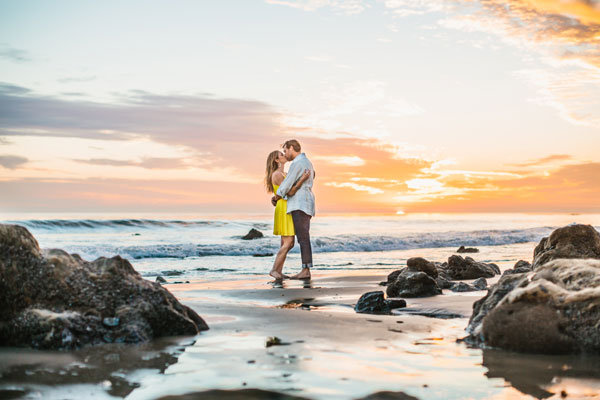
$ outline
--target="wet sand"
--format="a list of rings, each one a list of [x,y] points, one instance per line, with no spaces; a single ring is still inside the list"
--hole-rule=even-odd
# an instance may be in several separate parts
[[[408,306],[390,315],[356,314],[352,308],[360,296],[369,291],[386,289],[379,285],[390,271],[359,270],[348,272],[316,272],[310,282],[295,281],[273,282],[267,277],[253,275],[225,281],[194,281],[188,284],[165,285],[178,299],[198,312],[212,328],[195,337],[181,338],[164,338],[142,346],[110,345],[67,353],[5,348],[0,351],[0,398],[110,398],[151,399],[201,392],[213,389],[234,390],[254,388],[312,399],[355,399],[380,391],[403,392],[421,399],[489,399],[560,398],[563,390],[569,398],[600,398],[600,358],[596,356],[532,356],[493,350],[471,349],[456,340],[463,337],[473,303],[487,292],[454,293],[445,289],[443,295],[427,298],[407,299]],[[269,337],[279,337],[282,345],[266,346]],[[455,318],[433,318],[418,314],[450,316]]]

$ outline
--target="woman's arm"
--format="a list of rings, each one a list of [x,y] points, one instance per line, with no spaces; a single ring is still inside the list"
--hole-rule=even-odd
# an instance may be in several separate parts
[[[306,180],[310,177],[311,171],[309,170],[305,170],[303,174],[300,178],[293,186],[288,193],[288,196],[293,196],[299,189]]]

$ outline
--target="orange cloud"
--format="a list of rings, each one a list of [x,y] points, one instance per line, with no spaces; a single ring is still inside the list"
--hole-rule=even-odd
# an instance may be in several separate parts
[[[545,175],[539,176],[528,176],[521,178],[501,179],[489,177],[481,178],[462,178],[454,177],[442,181],[447,188],[461,189],[463,193],[456,195],[442,196],[407,206],[405,210],[413,212],[553,212],[600,212],[600,182],[597,178],[600,173],[600,163],[580,163],[563,166]]]

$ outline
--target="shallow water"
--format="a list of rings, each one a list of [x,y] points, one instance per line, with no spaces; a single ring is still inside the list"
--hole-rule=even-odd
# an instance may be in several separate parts
[[[312,283],[288,282],[278,285],[269,282],[265,274],[274,258],[245,255],[200,256],[196,254],[177,258],[155,257],[132,259],[133,266],[151,281],[160,274],[172,283],[190,281],[190,285],[168,285],[169,289],[183,302],[196,308],[212,328],[193,338],[162,339],[140,346],[109,345],[72,352],[48,352],[0,347],[0,398],[52,399],[111,398],[150,399],[217,388],[224,389],[259,388],[319,399],[352,399],[382,390],[402,391],[422,399],[491,399],[560,398],[563,390],[569,398],[600,399],[600,356],[555,356],[523,355],[504,351],[472,349],[455,340],[464,336],[468,318],[436,319],[415,315],[370,316],[362,322],[381,327],[381,335],[352,337],[347,331],[340,332],[339,340],[334,340],[336,327],[329,324],[340,316],[353,316],[351,295],[307,296],[282,300],[278,293],[323,288],[343,289],[352,283],[316,278]],[[341,231],[350,230],[373,246],[367,251],[347,248],[315,252],[315,275],[335,273],[385,275],[405,264],[409,257],[421,256],[433,261],[445,261],[458,245],[477,246],[481,252],[469,255],[480,261],[497,263],[503,271],[520,259],[531,261],[538,236],[551,232],[551,227],[577,221],[600,225],[598,216],[560,216],[544,217],[523,215],[498,217],[433,216],[404,218],[324,218],[315,220],[314,238],[331,238],[340,243],[349,240]],[[136,246],[168,247],[184,240],[208,244],[245,246],[238,237],[254,226],[268,227],[267,219],[218,220],[213,231],[201,224],[188,231],[190,219],[179,218],[175,228],[158,224],[145,230],[138,226],[112,227],[30,227],[43,248],[58,247],[73,252],[89,251],[89,258],[102,255],[112,256],[115,249]],[[328,338],[299,329],[294,330],[269,325],[271,310],[288,313],[308,313],[319,321]],[[450,303],[454,296],[468,296],[474,300],[486,292],[456,294],[446,291],[439,301]],[[430,327],[428,332],[413,332],[402,327],[412,320]],[[289,345],[265,347],[266,340],[275,332]],[[292,253],[286,264],[286,272],[294,272],[300,263],[298,254]],[[262,310],[263,318],[251,317],[244,307]],[[419,310],[427,306],[426,301],[414,300],[410,306]],[[374,251],[382,240],[393,248]],[[375,278],[363,290],[378,290]],[[432,246],[432,231],[438,241]],[[353,330],[347,323],[343,330]],[[141,236],[131,235],[140,229]]]

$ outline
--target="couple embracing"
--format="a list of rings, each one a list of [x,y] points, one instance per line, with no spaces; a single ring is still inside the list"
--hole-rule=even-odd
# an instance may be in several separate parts
[[[315,214],[315,202],[312,189],[315,172],[312,164],[301,150],[300,142],[293,139],[285,142],[282,147],[282,151],[277,150],[270,153],[267,159],[265,184],[268,192],[275,194],[270,201],[275,206],[274,223],[274,235],[281,236],[281,244],[272,269],[269,275],[278,280],[289,278],[294,279],[310,279],[312,264],[312,250],[310,240],[310,220]],[[282,272],[287,253],[294,247],[294,237],[297,237],[301,252],[302,270],[296,275],[289,277]],[[287,161],[292,161],[287,176],[284,171],[284,166]]]

